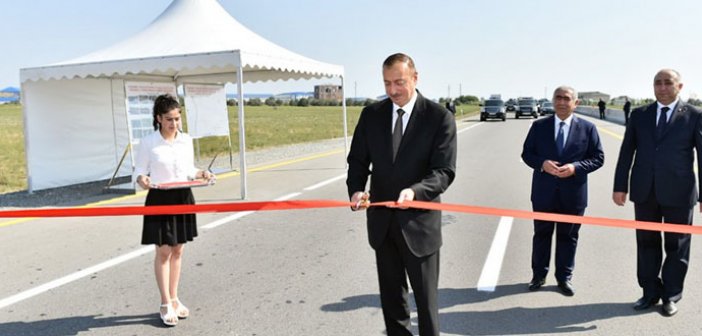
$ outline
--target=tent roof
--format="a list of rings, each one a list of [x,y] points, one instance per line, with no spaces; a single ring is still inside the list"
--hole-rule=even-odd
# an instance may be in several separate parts
[[[322,77],[343,76],[343,67],[314,60],[290,51],[267,40],[247,28],[234,19],[216,0],[174,0],[166,10],[143,30],[135,35],[109,47],[74,59],[45,66],[20,69],[21,82],[56,79],[142,75],[165,76],[172,78],[185,78],[189,76],[218,76],[229,82],[235,82],[235,77],[230,75],[241,65],[245,71],[244,81],[257,81],[318,78]]]

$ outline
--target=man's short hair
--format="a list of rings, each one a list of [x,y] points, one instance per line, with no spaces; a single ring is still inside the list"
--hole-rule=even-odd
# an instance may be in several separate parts
[[[403,53],[396,53],[387,57],[383,63],[383,68],[388,68],[392,66],[396,63],[406,63],[411,70],[416,71],[415,65],[414,62],[411,57]]]
[[[578,100],[578,92],[572,87],[564,85],[561,85],[554,90],[554,96],[557,91],[567,91],[571,93],[572,95],[573,100]]]

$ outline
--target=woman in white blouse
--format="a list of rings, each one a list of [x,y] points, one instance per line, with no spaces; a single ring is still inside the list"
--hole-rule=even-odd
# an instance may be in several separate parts
[[[180,105],[176,99],[168,94],[156,97],[153,110],[155,132],[141,139],[137,152],[135,173],[137,177],[136,181],[143,188],[148,190],[145,206],[195,204],[191,188],[167,189],[154,188],[160,184],[172,182],[184,182],[198,178],[210,181],[215,176],[208,171],[197,169],[194,165],[194,155],[192,137],[180,131],[181,118]],[[178,320],[189,317],[189,309],[178,300],[178,286],[180,278],[182,254],[185,242],[192,241],[198,235],[195,214],[181,214],[179,215],[145,215],[143,220],[142,245],[155,244],[156,252],[154,265],[157,284],[161,295],[160,317],[165,325],[175,326]]]

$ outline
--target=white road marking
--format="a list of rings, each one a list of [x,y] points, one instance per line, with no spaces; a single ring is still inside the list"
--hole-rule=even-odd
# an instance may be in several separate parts
[[[464,132],[468,130],[473,128],[474,127],[479,126],[483,124],[482,122],[478,123],[477,123],[470,126],[462,129],[458,131],[457,130],[457,134],[463,133]]]
[[[211,229],[233,221],[256,212],[254,211],[243,211],[245,212],[240,212],[220,219],[203,226],[201,227],[204,229]],[[299,193],[292,193],[275,199],[275,201],[281,201],[296,197],[302,194],[298,192]]]
[[[513,221],[513,217],[501,217],[494,238],[479,279],[477,286],[478,291],[483,291],[492,292],[494,291],[498,281],[501,268]]]
[[[242,212],[236,213],[212,222],[206,225],[202,226],[202,228],[208,230],[233,221],[254,213],[254,211],[246,211]]]
[[[154,251],[156,249],[152,246],[146,246],[96,265],[90,267],[44,284],[0,300],[0,309],[30,298],[56,288],[87,276],[94,273],[101,271]]]
[[[348,175],[344,174],[343,174],[338,176],[337,176],[327,180],[305,188],[302,190],[307,191],[309,191],[314,190],[332,183],[336,181],[344,178]]]

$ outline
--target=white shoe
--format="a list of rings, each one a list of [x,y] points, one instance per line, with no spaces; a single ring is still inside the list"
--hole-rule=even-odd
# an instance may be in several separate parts
[[[176,326],[178,322],[178,317],[175,312],[172,305],[170,304],[162,304],[159,311],[160,317],[165,325],[170,326]],[[164,314],[162,308],[166,308],[166,313]]]
[[[189,310],[186,306],[182,304],[178,298],[175,298],[171,300],[172,303],[176,303],[177,304],[177,308],[175,308],[176,314],[179,319],[185,319],[190,316],[189,315]]]

